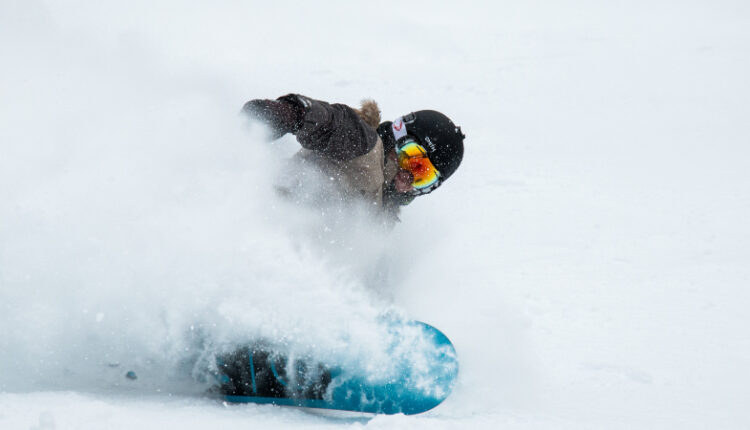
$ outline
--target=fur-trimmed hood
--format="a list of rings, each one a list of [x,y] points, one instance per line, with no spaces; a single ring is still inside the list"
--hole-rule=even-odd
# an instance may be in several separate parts
[[[363,99],[359,109],[354,109],[357,114],[364,120],[364,122],[374,129],[377,129],[381,121],[380,109],[375,101],[371,99]]]

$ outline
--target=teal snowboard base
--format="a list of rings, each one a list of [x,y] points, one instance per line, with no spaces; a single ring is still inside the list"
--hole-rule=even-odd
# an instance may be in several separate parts
[[[332,366],[316,363],[310,359],[294,359],[267,346],[255,345],[237,350],[217,358],[217,366],[219,370],[219,391],[227,402],[269,404],[384,414],[418,414],[436,407],[450,394],[458,374],[458,363],[454,347],[445,335],[430,325],[416,321],[388,322],[388,330],[393,340],[388,350],[393,362],[387,364],[388,371],[381,375],[370,375],[355,363]]]

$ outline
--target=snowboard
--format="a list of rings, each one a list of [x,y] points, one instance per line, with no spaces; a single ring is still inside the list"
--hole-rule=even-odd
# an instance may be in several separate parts
[[[418,321],[388,322],[389,342],[387,356],[391,362],[385,364],[386,372],[375,372],[372,368],[363,369],[355,360],[334,365],[317,362],[311,357],[298,357],[261,343],[254,344],[217,357],[219,392],[226,401],[234,403],[252,403],[327,409],[380,414],[418,414],[434,408],[448,397],[458,376],[458,361],[454,347],[447,337],[436,328]]]

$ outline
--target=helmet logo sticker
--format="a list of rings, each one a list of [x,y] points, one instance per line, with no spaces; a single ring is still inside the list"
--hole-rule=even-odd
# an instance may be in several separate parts
[[[435,145],[429,137],[430,136],[426,136],[424,139],[425,141],[433,152],[436,151],[436,147]]]

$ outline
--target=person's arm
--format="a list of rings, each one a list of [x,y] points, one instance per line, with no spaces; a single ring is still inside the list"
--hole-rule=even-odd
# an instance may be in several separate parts
[[[377,133],[367,125],[351,107],[341,104],[332,104],[295,94],[290,94],[274,100],[251,100],[244,105],[243,111],[269,126],[273,132],[273,139],[279,138],[287,133],[295,134],[302,147],[319,152],[332,159],[344,161],[358,157],[367,153],[373,148],[377,140]]]

